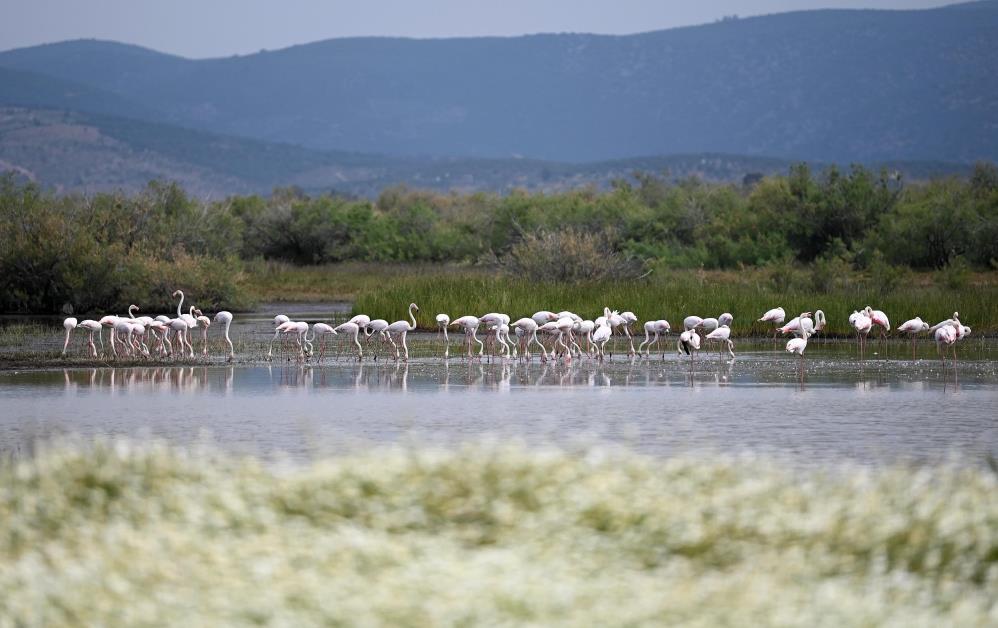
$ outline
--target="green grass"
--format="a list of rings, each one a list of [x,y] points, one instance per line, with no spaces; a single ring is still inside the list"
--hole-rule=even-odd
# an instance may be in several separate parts
[[[847,319],[852,311],[869,305],[886,312],[895,326],[916,315],[933,323],[948,318],[955,309],[976,334],[998,334],[998,287],[994,274],[984,277],[979,284],[959,290],[934,285],[927,276],[918,278],[885,294],[880,291],[857,287],[826,292],[796,288],[777,290],[762,271],[711,273],[692,271],[650,277],[643,280],[589,284],[541,283],[498,277],[439,274],[417,274],[382,281],[357,293],[353,311],[391,320],[405,319],[407,305],[414,301],[421,309],[417,319],[421,328],[435,329],[434,315],[443,311],[453,318],[467,314],[480,315],[490,312],[504,312],[515,319],[542,310],[569,310],[591,319],[601,314],[604,306],[635,313],[641,321],[664,318],[676,329],[686,315],[715,316],[727,311],[735,316],[734,330],[738,336],[772,334],[772,327],[756,322],[767,310],[780,305],[786,309],[788,319],[803,311],[823,310],[828,320],[827,335],[849,336],[852,332]]]
[[[904,626],[980,626],[993,624],[998,573],[998,480],[987,467],[925,466],[919,468],[792,470],[763,459],[715,456],[650,459],[626,452],[594,450],[582,453],[477,445],[454,450],[392,449],[321,458],[306,467],[276,468],[211,452],[115,442],[44,448],[25,459],[0,461],[0,623],[25,626],[134,625],[310,625],[419,626],[461,625]]]

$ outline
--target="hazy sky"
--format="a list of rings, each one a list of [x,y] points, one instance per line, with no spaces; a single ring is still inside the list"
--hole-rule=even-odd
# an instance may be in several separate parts
[[[0,0],[0,50],[76,38],[94,38],[122,41],[193,58],[248,53],[335,37],[370,35],[433,37],[504,35],[545,32],[631,33],[708,22],[730,14],[744,16],[817,8],[917,9],[953,3],[945,0],[712,0],[703,2],[692,0],[223,0]]]

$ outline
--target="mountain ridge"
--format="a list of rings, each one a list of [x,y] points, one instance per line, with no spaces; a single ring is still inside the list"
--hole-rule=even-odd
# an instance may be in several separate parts
[[[503,158],[519,156],[579,164],[638,155],[713,152],[829,162],[927,160],[967,163],[998,159],[998,26],[998,3],[987,2],[922,10],[817,10],[757,16],[630,35],[538,34],[504,38],[337,38],[248,55],[192,60],[132,45],[81,40],[0,52],[0,67],[44,74],[108,92],[144,107],[143,120],[265,141],[295,144],[315,149],[408,156]],[[11,104],[0,89],[0,104]]]

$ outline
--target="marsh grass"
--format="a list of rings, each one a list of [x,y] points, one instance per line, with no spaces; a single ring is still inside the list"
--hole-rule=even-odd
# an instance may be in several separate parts
[[[126,625],[612,625],[972,626],[993,624],[998,576],[998,481],[987,467],[930,466],[865,469],[792,470],[761,458],[701,457],[650,459],[623,451],[591,449],[578,452],[481,444],[450,450],[400,448],[321,458],[306,467],[271,466],[210,451],[104,441],[40,447],[26,458],[0,461],[0,614],[6,624],[31,626]]]
[[[51,335],[51,328],[41,323],[15,323],[6,325],[0,325],[0,347],[10,347],[23,346],[29,339],[43,335]]]
[[[916,315],[931,321],[948,319],[954,310],[959,310],[962,320],[973,328],[975,334],[998,334],[998,287],[991,277],[963,290],[954,290],[914,276],[901,286],[886,292],[878,287],[863,285],[832,286],[825,292],[812,288],[808,282],[793,279],[786,285],[775,285],[764,270],[737,272],[692,271],[653,275],[642,280],[595,282],[539,282],[495,276],[464,276],[456,274],[419,274],[390,279],[357,294],[353,312],[393,320],[404,319],[407,303],[416,302],[421,308],[417,318],[420,328],[435,329],[434,315],[443,311],[453,318],[467,314],[482,315],[488,312],[506,312],[514,319],[542,310],[570,310],[590,319],[600,315],[603,307],[634,312],[641,321],[664,318],[676,329],[686,315],[715,316],[727,311],[734,315],[734,332],[742,337],[772,334],[773,327],[755,322],[768,310],[779,305],[786,309],[788,320],[802,311],[823,310],[828,320],[826,336],[847,336],[853,334],[847,319],[852,311],[869,305],[888,313],[894,326]]]

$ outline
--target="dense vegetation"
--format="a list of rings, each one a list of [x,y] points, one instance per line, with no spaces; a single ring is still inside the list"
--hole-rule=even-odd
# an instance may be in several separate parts
[[[0,459],[0,613],[11,626],[147,625],[576,626],[993,626],[998,575],[998,481],[985,465],[875,468],[793,469],[763,459],[712,455],[657,459],[605,449],[580,453],[480,445],[451,450],[393,449],[323,457],[303,467],[270,467],[250,459],[154,445],[102,442],[89,445],[49,447],[26,459]]]
[[[247,260],[281,260],[301,266],[349,261],[472,264],[524,280],[567,283],[615,281],[665,273],[671,269],[713,269],[768,268],[771,287],[826,291],[852,285],[850,276],[863,276],[878,291],[902,288],[911,270],[940,270],[948,288],[965,287],[970,271],[998,268],[998,166],[981,163],[967,180],[954,178],[909,185],[897,177],[860,168],[813,173],[805,164],[793,167],[787,176],[769,177],[749,185],[722,185],[636,173],[605,193],[590,188],[559,194],[440,194],[404,188],[388,189],[374,202],[329,195],[310,197],[292,189],[277,190],[270,197],[242,196],[211,203],[193,199],[176,185],[153,183],[139,195],[56,196],[6,177],[0,185],[0,307],[6,311],[58,311],[67,303],[76,311],[127,306],[132,301],[165,308],[171,288],[186,287],[207,307],[240,307],[239,274]]]

